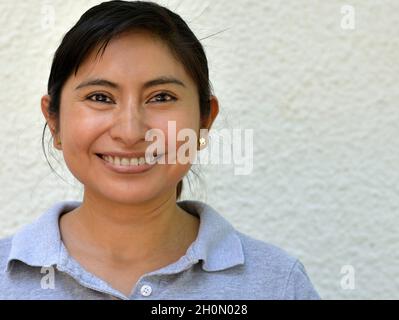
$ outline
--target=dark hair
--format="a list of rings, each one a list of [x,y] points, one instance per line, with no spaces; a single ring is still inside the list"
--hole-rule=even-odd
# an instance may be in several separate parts
[[[49,115],[56,120],[56,133],[59,129],[60,102],[62,89],[66,81],[73,73],[77,74],[79,67],[93,50],[98,47],[97,56],[101,50],[103,54],[110,40],[116,36],[126,31],[139,30],[145,30],[156,36],[168,45],[173,54],[182,64],[187,72],[195,82],[198,90],[201,122],[209,116],[210,108],[211,85],[209,79],[208,62],[202,45],[181,17],[168,9],[153,2],[141,1],[108,1],[93,7],[83,14],[77,23],[65,35],[54,56],[48,83],[48,93],[50,97]],[[182,191],[183,181],[181,180],[177,186],[177,199],[179,199]],[[47,157],[44,146],[44,137],[47,121],[43,130],[42,145],[47,161],[52,169]]]

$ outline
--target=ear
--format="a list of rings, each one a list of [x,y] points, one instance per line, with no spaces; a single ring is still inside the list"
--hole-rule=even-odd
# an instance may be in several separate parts
[[[212,95],[210,98],[210,109],[209,116],[205,119],[202,120],[201,124],[202,124],[201,128],[208,129],[209,131],[211,127],[219,112],[219,105],[218,100],[216,96]]]
[[[205,138],[205,144],[202,145],[200,141],[198,141],[199,145],[198,150],[202,150],[202,149],[206,148],[207,143],[206,140],[208,139],[209,131],[211,127],[219,112],[219,105],[218,101],[216,97],[212,95],[209,100],[210,104],[210,109],[208,117],[201,120],[200,136],[203,136],[200,138]],[[205,130],[206,133],[201,135],[201,131]]]
[[[52,135],[53,139],[53,146],[57,149],[61,150],[61,148],[59,144],[57,144],[58,138],[58,133],[56,132],[57,124],[56,119],[50,115],[49,110],[50,103],[51,101],[51,97],[47,94],[48,95],[44,95],[41,99],[41,108],[43,115],[45,118]]]

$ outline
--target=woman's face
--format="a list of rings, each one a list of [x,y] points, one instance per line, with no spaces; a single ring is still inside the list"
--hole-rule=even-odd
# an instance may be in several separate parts
[[[163,164],[157,163],[149,170],[139,173],[121,173],[113,171],[97,154],[117,152],[144,152],[152,142],[144,140],[146,132],[151,129],[161,129],[165,138],[165,152],[168,152],[168,145],[174,142],[177,149],[185,141],[170,140],[168,136],[168,121],[175,121],[177,131],[187,127],[198,133],[200,128],[200,112],[196,85],[186,72],[182,64],[174,58],[168,47],[161,41],[145,32],[130,32],[110,41],[103,55],[95,58],[96,49],[80,67],[76,76],[72,75],[63,87],[60,108],[59,138],[62,142],[62,148],[65,161],[72,174],[85,186],[85,192],[117,202],[127,204],[137,203],[149,200],[166,193],[174,192],[177,184],[189,170],[191,164]],[[102,84],[82,86],[86,82],[95,79],[108,80],[116,85]],[[163,84],[149,81],[166,78],[178,80],[181,84],[172,82]],[[168,153],[164,159],[168,160]]]

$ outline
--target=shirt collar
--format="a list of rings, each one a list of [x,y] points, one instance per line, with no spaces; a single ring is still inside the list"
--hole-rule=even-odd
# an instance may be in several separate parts
[[[200,225],[197,238],[191,248],[192,258],[196,260],[203,260],[202,268],[207,271],[217,271],[229,268],[237,265],[244,264],[244,255],[241,241],[236,231],[230,223],[225,219],[212,207],[200,201],[186,200],[178,202],[179,206],[189,212],[200,217]]]
[[[31,266],[42,267],[47,267],[58,264],[61,244],[61,239],[58,222],[59,220],[59,216],[64,212],[70,211],[79,206],[82,203],[78,201],[63,201],[57,203],[47,210],[46,212],[33,222],[24,227],[14,235],[12,239],[10,252],[7,261],[5,271],[9,271],[12,260],[19,260]]]
[[[195,262],[202,260],[202,268],[207,271],[217,271],[229,268],[244,263],[244,255],[241,241],[236,231],[230,223],[226,220],[214,209],[210,206],[200,201],[187,200],[177,202],[179,206],[190,213],[200,217],[200,225],[197,238],[187,251],[190,260]],[[59,228],[59,218],[62,213],[70,211],[81,205],[81,201],[63,201],[55,204],[36,220],[23,228],[13,236],[9,255],[6,263],[5,272],[9,271],[12,260],[19,260],[31,266],[44,267],[60,264],[61,242],[61,238]]]

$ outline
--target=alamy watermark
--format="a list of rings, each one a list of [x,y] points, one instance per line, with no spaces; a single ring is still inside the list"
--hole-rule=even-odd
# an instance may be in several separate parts
[[[341,277],[340,286],[341,284],[341,289],[346,290],[354,290],[355,288],[355,268],[351,265],[343,265],[340,272],[343,276]]]
[[[44,30],[48,30],[53,28],[55,24],[56,14],[54,5],[49,3],[43,3],[41,7],[41,28]]]
[[[354,30],[356,26],[355,13],[355,8],[351,5],[345,5],[341,7],[341,14],[344,16],[342,16],[340,25],[343,30]]]
[[[145,154],[146,163],[173,164],[227,164],[234,165],[234,175],[248,175],[252,173],[253,167],[253,129],[230,129],[212,130],[212,136],[207,129],[201,129],[198,137],[196,130],[189,128],[184,128],[177,131],[175,121],[168,121],[167,137],[165,132],[159,129],[151,129],[146,132],[145,141],[152,142],[147,148]],[[199,139],[204,139],[204,146],[198,153],[198,143]],[[183,142],[178,147],[176,142]]]
[[[40,284],[42,289],[46,290],[49,289],[55,289],[55,272],[54,267],[50,267],[52,266],[48,267],[42,267],[40,273],[45,274],[41,279]]]

